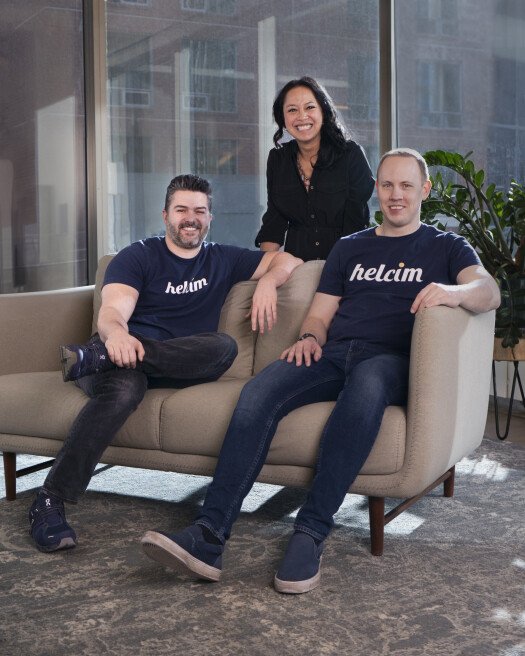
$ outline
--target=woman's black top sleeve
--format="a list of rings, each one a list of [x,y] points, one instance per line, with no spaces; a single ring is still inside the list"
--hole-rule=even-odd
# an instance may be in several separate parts
[[[336,241],[342,236],[368,227],[369,217],[368,201],[373,191],[374,179],[364,152],[356,142],[348,142],[345,152],[327,168],[314,168],[308,193],[305,188],[297,168],[297,145],[294,140],[270,151],[267,164],[267,182],[268,206],[262,220],[262,226],[254,242],[258,248],[262,242],[274,242],[285,246],[285,250],[306,261],[314,259],[325,259]]]

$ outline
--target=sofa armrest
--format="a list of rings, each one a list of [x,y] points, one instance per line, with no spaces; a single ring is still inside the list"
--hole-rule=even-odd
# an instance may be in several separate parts
[[[409,468],[417,464],[422,480],[433,480],[474,450],[482,440],[486,423],[490,386],[491,367],[493,348],[495,312],[475,314],[460,307],[454,308],[439,306],[424,310],[416,315],[411,351],[409,394],[407,410],[407,437],[405,465]]]
[[[0,295],[0,339],[2,346],[0,350],[0,375],[30,372],[56,370],[61,369],[57,350],[60,344],[85,342],[90,337],[93,312],[93,286],[75,288],[53,291]]]

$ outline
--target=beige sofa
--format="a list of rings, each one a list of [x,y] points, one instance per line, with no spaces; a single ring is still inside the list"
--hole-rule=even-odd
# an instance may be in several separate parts
[[[350,491],[369,496],[372,554],[382,554],[384,525],[416,499],[441,482],[445,482],[445,496],[452,496],[454,465],[479,445],[485,428],[493,342],[494,312],[477,316],[462,309],[441,307],[426,310],[417,316],[413,335],[408,407],[387,407],[378,438],[372,451]],[[218,381],[178,390],[162,389],[149,390],[136,412],[126,422],[104,454],[103,463],[211,476],[224,435],[244,382],[280,356],[280,352],[295,340],[316,288],[323,262],[309,262],[296,269],[288,282],[279,289],[278,322],[272,331],[254,336],[247,318],[255,282],[238,283],[231,291],[223,307],[219,329],[236,338],[240,353],[229,371]],[[7,499],[15,499],[16,487],[16,453],[55,456],[77,414],[88,399],[73,383],[64,383],[59,370],[58,345],[86,341],[94,329],[100,301],[100,283],[110,255],[101,259],[95,286],[56,291],[0,296],[0,448],[4,456]],[[293,411],[281,421],[258,481],[288,486],[309,487],[320,435],[334,403],[322,402]],[[384,516],[384,497],[409,499]]]

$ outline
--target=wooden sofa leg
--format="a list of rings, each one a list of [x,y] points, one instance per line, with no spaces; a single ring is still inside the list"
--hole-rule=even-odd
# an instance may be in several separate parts
[[[454,492],[455,474],[455,467],[453,467],[448,470],[450,476],[444,480],[444,497],[452,497]]]
[[[444,486],[444,497],[452,497],[454,492],[455,466],[451,468],[425,489],[417,495],[407,499],[391,510],[385,516],[385,497],[368,496],[369,504],[370,530],[371,538],[371,553],[377,556],[381,556],[383,552],[384,540],[384,527],[417,501],[443,482]]]
[[[16,479],[23,476],[37,472],[52,466],[54,462],[54,459],[52,459],[22,468],[17,471],[16,466],[16,453],[4,452],[3,455],[6,495],[6,499],[11,501],[16,499]]]
[[[4,452],[3,455],[4,473],[6,494],[6,498],[8,501],[12,501],[16,499],[16,453]]]
[[[376,556],[381,556],[383,553],[384,537],[385,515],[385,497],[380,497],[368,496],[369,506],[370,529],[371,543],[371,553]]]

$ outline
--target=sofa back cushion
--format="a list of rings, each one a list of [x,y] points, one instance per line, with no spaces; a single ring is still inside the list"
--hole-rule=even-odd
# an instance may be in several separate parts
[[[314,295],[316,291],[324,264],[322,260],[305,262],[294,270],[289,280],[278,289],[277,321],[272,330],[258,335],[256,345],[253,373],[257,374],[266,366],[279,358],[282,352],[296,341],[300,335],[300,327],[307,313]]]
[[[257,283],[253,281],[244,281],[233,286],[228,295],[222,307],[219,323],[218,331],[228,334],[236,340],[238,347],[238,354],[234,362],[223,377],[247,378],[251,376],[253,371],[254,347],[257,334],[252,331],[250,318],[245,317],[251,307],[253,294]]]
[[[93,302],[93,317],[91,334],[95,333],[97,329],[98,314],[101,306],[101,289],[107,267],[114,255],[106,255],[99,259],[96,275]]]

